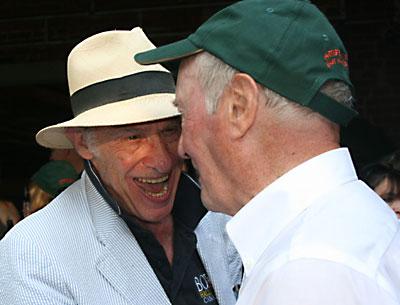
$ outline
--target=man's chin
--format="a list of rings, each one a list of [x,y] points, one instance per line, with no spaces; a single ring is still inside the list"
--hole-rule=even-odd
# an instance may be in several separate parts
[[[202,192],[204,191],[202,189],[201,196],[201,200],[205,208],[209,211],[226,214],[232,216],[238,211],[233,211],[229,209],[225,209],[226,205],[225,205],[219,201],[210,199],[210,197],[208,197],[206,193]]]

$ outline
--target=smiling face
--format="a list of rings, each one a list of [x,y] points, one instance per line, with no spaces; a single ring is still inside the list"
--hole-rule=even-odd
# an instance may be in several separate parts
[[[86,137],[89,152],[85,158],[91,161],[106,188],[117,201],[122,209],[127,213],[135,217],[142,223],[161,223],[170,216],[182,167],[182,160],[177,153],[178,140],[180,135],[180,118],[172,118],[152,122],[113,127],[97,127],[92,129]]]

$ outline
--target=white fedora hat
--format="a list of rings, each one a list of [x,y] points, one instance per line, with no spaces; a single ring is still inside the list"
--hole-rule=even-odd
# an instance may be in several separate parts
[[[159,65],[142,66],[133,59],[135,54],[155,47],[144,34],[141,28],[137,27],[130,31],[109,31],[97,34],[86,39],[77,45],[68,56],[67,72],[71,103],[74,119],[44,128],[36,134],[36,140],[40,145],[50,148],[72,148],[72,145],[65,135],[64,128],[71,127],[83,127],[110,126],[140,123],[177,116],[180,114],[173,104],[175,97],[175,87],[173,78],[169,71]]]

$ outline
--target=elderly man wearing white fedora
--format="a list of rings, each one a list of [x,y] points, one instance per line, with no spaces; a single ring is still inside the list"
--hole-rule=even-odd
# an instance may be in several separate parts
[[[134,54],[154,47],[139,27],[129,31],[109,31],[89,37],[74,48],[68,57],[68,80],[74,119],[42,129],[36,137],[38,143],[49,148],[74,148],[85,161],[85,169],[81,178],[40,211],[30,216],[12,229],[0,243],[0,304],[78,304],[83,305],[114,304],[160,305],[175,304],[209,304],[230,305],[235,303],[235,290],[241,278],[241,263],[224,230],[228,216],[206,211],[200,202],[199,189],[189,177],[181,173],[183,164],[177,152],[180,129],[179,113],[172,103],[174,99],[174,82],[170,73],[160,65],[142,66],[133,61]]]

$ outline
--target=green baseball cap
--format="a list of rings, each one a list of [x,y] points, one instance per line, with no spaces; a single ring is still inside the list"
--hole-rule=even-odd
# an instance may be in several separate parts
[[[79,178],[79,175],[74,168],[68,161],[62,160],[54,160],[48,162],[42,166],[40,168],[30,179],[39,186],[43,190],[48,193],[52,196],[55,197],[62,191],[71,184]]]
[[[204,23],[192,34],[185,39],[151,50],[137,54],[134,59],[141,64],[161,63],[180,59],[203,51],[207,51],[239,71],[249,74],[258,82],[268,88],[291,100],[316,111],[332,121],[345,126],[358,112],[319,92],[322,85],[329,80],[337,80],[345,82],[352,90],[352,85],[349,77],[348,60],[347,52],[341,40],[330,23],[317,7],[306,0],[244,0],[236,3],[223,9],[214,15]]]

